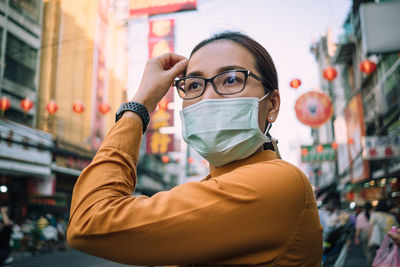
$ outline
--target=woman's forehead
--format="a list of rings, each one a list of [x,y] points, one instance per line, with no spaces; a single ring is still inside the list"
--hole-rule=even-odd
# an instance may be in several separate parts
[[[255,71],[254,59],[251,53],[243,46],[232,41],[228,40],[217,40],[219,41],[214,41],[202,47],[193,54],[189,61],[186,73],[201,73],[210,75],[210,73],[213,74],[220,69],[226,66],[240,66],[245,69],[249,69]]]

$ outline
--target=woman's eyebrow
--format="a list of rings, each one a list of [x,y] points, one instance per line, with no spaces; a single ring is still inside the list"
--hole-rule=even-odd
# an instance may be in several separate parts
[[[218,68],[216,73],[215,74],[215,75],[221,72],[230,70],[234,70],[239,69],[243,70],[247,69],[243,67],[238,65],[227,65],[229,66],[225,66]],[[186,77],[191,76],[199,76],[203,77],[203,72],[199,71],[194,71],[187,74],[186,73]]]

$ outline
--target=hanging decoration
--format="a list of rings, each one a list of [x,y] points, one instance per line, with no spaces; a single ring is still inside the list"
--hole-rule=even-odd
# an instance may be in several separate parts
[[[1,112],[1,116],[3,116],[5,111],[9,109],[11,106],[10,101],[7,97],[3,96],[2,96],[0,100],[0,106]]]
[[[323,72],[323,77],[330,82],[334,80],[337,76],[337,72],[335,68],[331,67],[327,67]]]
[[[188,157],[187,162],[189,163],[187,164],[192,164],[194,162],[194,158],[192,157]]]
[[[319,154],[321,154],[323,152],[324,148],[322,145],[317,145],[316,149]]]
[[[338,147],[338,143],[334,142],[333,141],[331,145],[332,147],[332,148],[336,150]]]
[[[26,113],[31,109],[32,109],[34,104],[33,101],[28,98],[25,98],[20,101],[20,106],[26,115]]]
[[[57,112],[58,108],[58,106],[55,101],[56,100],[50,100],[46,106],[46,109],[51,115]]]
[[[297,79],[294,79],[290,82],[290,86],[295,89],[297,89],[301,84],[301,80]]]
[[[363,61],[362,61],[359,66],[361,72],[365,73],[365,74],[369,75],[377,70],[377,65],[373,62],[367,59]]]
[[[327,122],[331,118],[333,111],[333,107],[330,99],[327,95],[320,92],[315,91],[311,91],[304,94],[300,96],[297,100],[295,104],[295,110],[298,120],[304,124],[313,128],[317,128],[321,126]]]
[[[79,113],[78,114],[83,112],[85,108],[84,104],[80,101],[79,100],[77,101],[73,104],[72,108],[75,113]]]
[[[108,113],[110,110],[111,109],[109,104],[108,104],[104,102],[100,104],[98,108],[99,112],[103,114],[103,115]]]
[[[171,160],[170,159],[167,155],[163,155],[161,158],[161,160],[163,163],[167,163]]]

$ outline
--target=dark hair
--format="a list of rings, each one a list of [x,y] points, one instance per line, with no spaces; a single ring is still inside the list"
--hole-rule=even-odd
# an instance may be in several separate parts
[[[386,200],[384,199],[380,199],[378,203],[375,210],[378,211],[385,212],[389,212],[389,207]]]
[[[368,220],[370,219],[370,211],[372,208],[372,206],[370,202],[368,200],[364,205],[365,215]]]
[[[214,35],[209,38],[204,40],[195,46],[190,55],[190,58],[197,51],[202,47],[210,43],[221,40],[227,40],[232,41],[242,46],[248,50],[253,56],[255,61],[255,66],[257,70],[260,74],[264,81],[263,82],[264,90],[266,93],[278,88],[278,81],[277,74],[275,66],[271,57],[264,47],[256,41],[250,37],[246,35],[239,32],[225,31],[224,32],[218,33]]]

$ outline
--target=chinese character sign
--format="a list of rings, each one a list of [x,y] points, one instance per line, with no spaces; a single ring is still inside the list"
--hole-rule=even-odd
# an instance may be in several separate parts
[[[146,153],[151,154],[163,154],[174,150],[174,134],[162,134],[159,132],[160,128],[173,126],[174,120],[174,112],[172,108],[174,100],[173,87],[169,91],[166,95],[159,103],[156,110],[151,115],[151,119],[148,132],[146,134]],[[156,57],[169,52],[174,52],[174,19],[162,19],[160,20],[153,20],[149,22],[149,34],[148,36],[149,58]]]
[[[362,154],[364,159],[368,160],[381,159],[391,158],[396,157],[400,157],[400,136],[365,136],[362,140],[363,153]]]

